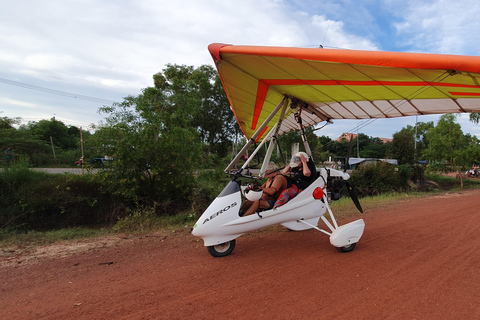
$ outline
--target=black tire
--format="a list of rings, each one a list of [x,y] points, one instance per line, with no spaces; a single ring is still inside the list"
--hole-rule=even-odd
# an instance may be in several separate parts
[[[353,251],[356,245],[356,243],[352,243],[352,244],[342,247],[337,247],[336,249],[340,252],[345,253]]]
[[[236,242],[235,238],[234,240],[220,244],[212,246],[208,246],[207,249],[210,255],[214,257],[223,257],[227,256],[234,250]]]

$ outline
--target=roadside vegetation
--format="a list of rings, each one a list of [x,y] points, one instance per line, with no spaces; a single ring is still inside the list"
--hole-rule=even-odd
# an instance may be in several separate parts
[[[178,231],[190,230],[203,211],[221,190],[227,180],[219,181],[197,177],[195,181],[207,187],[197,187],[193,193],[194,197],[188,206],[184,206],[173,214],[160,214],[166,204],[155,204],[151,206],[144,206],[137,204],[131,207],[124,206],[125,200],[106,192],[96,175],[50,174],[34,171],[21,166],[0,171],[2,209],[0,209],[0,221],[3,226],[0,230],[0,247],[43,245],[65,240],[121,234],[140,236],[155,232]],[[378,189],[371,195],[362,196],[361,202],[365,212],[400,201],[460,190],[458,179],[438,174],[426,175],[421,188],[409,187]],[[332,209],[337,218],[345,218],[360,215],[345,192],[340,200],[332,202]],[[469,179],[465,181],[464,188],[480,188],[480,179]],[[7,192],[13,192],[16,197],[9,196]],[[11,202],[4,202],[8,198]]]
[[[165,69],[153,76],[154,86],[143,89],[139,95],[126,97],[123,102],[100,108],[106,120],[87,129],[68,126],[54,118],[22,124],[20,118],[0,118],[0,148],[13,150],[10,155],[4,154],[0,176],[0,243],[25,242],[42,243],[87,236],[117,233],[145,234],[160,229],[190,228],[200,215],[220,192],[228,180],[223,170],[231,160],[234,153],[246,143],[236,122],[216,71],[210,66],[195,67],[167,65]],[[395,134],[392,142],[384,143],[382,139],[360,133],[353,141],[351,154],[367,158],[398,158],[399,166],[382,163],[361,166],[352,173],[350,181],[357,189],[364,207],[369,208],[407,197],[415,197],[434,192],[480,187],[480,179],[455,179],[434,173],[457,172],[461,178],[464,172],[480,162],[480,144],[477,137],[463,134],[454,115],[443,115],[438,123],[418,123],[416,127],[408,126]],[[325,136],[318,136],[308,127],[307,136],[316,164],[320,167],[328,160],[347,156],[350,143],[345,140],[337,141]],[[291,144],[301,141],[298,133],[292,132],[279,138],[281,152],[275,152],[271,158],[280,166],[290,157]],[[81,165],[87,168],[83,175],[67,174],[50,174],[33,171],[31,167],[71,167],[83,155],[86,161]],[[332,204],[342,215],[348,215],[347,206],[354,208],[346,194],[341,200]],[[89,160],[106,157],[110,161],[97,163],[100,171],[93,173]],[[424,160],[428,165],[419,164],[418,160]]]

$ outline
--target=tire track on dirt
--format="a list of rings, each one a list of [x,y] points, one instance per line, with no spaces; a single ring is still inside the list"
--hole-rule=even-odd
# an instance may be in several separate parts
[[[202,243],[185,232],[167,236],[147,237],[116,246],[63,257],[40,260],[35,264],[0,268],[0,319],[23,319],[27,318],[66,319],[187,319],[302,319],[315,317],[345,319],[480,319],[478,279],[480,217],[476,207],[480,191],[470,191],[465,193],[405,201],[347,219],[341,219],[340,224],[363,217],[366,224],[365,234],[354,251],[346,254],[339,253],[330,245],[328,237],[314,230],[291,232],[281,227],[251,233],[239,238],[234,252],[228,258],[210,258]]]

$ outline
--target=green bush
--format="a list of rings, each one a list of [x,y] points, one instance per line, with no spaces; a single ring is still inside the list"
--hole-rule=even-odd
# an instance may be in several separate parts
[[[26,166],[15,165],[0,172],[0,228],[11,228],[27,230],[43,230],[78,226],[83,225],[93,225],[101,223],[113,223],[122,210],[114,210],[120,206],[120,202],[112,196],[102,192],[102,185],[97,182],[89,175],[51,174],[29,170]]]
[[[196,186],[192,189],[192,193],[190,197],[192,211],[200,215],[209,205],[221,192],[228,182],[229,178],[218,165],[217,169],[209,170],[203,170],[196,179]]]
[[[362,196],[369,195],[376,195],[388,192],[394,192],[403,191],[408,188],[408,180],[413,171],[408,165],[394,166],[384,162],[378,162],[375,164],[368,164],[362,165],[352,173],[350,181],[355,187],[357,189],[357,193]]]
[[[113,228],[115,231],[122,232],[132,232],[139,233],[143,234],[152,230],[156,228],[160,223],[159,217],[155,213],[155,207],[139,207],[135,209],[128,210],[129,214],[123,218],[119,218]]]

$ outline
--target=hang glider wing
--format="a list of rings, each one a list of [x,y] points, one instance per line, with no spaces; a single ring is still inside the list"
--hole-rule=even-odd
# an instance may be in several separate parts
[[[471,112],[480,112],[480,57],[470,56],[330,49],[241,46],[217,44],[210,44],[209,49],[221,78],[234,113],[246,137],[250,138],[286,94],[309,104],[302,112],[303,125],[307,127],[329,119],[355,119],[388,118],[417,115]],[[291,113],[279,129],[281,134],[298,128]],[[273,119],[268,125],[270,129],[277,119]]]

